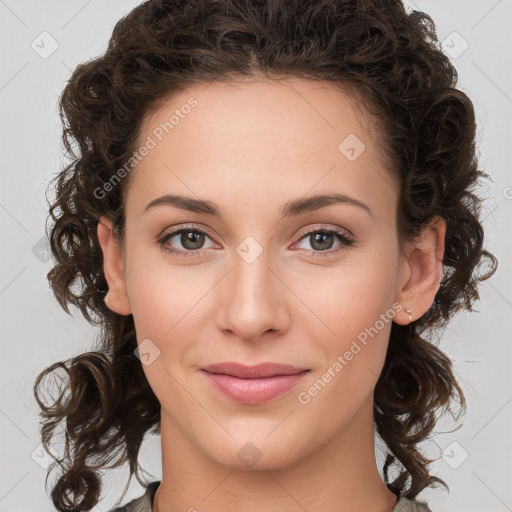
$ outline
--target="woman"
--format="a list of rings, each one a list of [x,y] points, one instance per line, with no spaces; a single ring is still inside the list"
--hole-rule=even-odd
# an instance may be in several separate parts
[[[432,342],[433,335],[461,309],[470,309],[478,296],[477,283],[494,273],[496,258],[484,249],[476,186],[482,176],[475,154],[473,104],[456,86],[456,71],[438,47],[433,21],[424,13],[407,13],[399,0],[180,2],[149,0],[117,23],[105,54],[76,68],[60,99],[65,145],[74,160],[57,178],[49,232],[55,263],[47,278],[65,311],[71,303],[102,330],[98,349],[46,369],[35,382],[36,397],[44,414],[43,443],[48,446],[58,424],[66,419],[66,453],[59,463],[63,470],[50,495],[58,511],[89,510],[99,501],[101,472],[126,462],[139,481],[137,455],[146,432],[162,434],[162,479],[148,484],[145,494],[119,510],[164,512],[178,510],[280,510],[430,511],[416,496],[426,487],[446,483],[428,473],[430,461],[417,446],[432,434],[439,411],[448,410],[455,399],[464,410],[464,396],[452,372],[451,360]],[[45,379],[58,369],[63,377],[61,396],[49,405],[38,396]],[[375,458],[374,428],[388,450],[381,479]]]

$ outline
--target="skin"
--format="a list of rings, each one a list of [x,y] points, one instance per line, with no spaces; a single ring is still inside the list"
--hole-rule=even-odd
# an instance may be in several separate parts
[[[430,308],[439,285],[446,223],[440,218],[400,251],[396,223],[397,194],[392,176],[386,169],[377,143],[378,129],[352,94],[335,89],[329,84],[289,78],[280,83],[263,80],[252,83],[196,85],[180,93],[146,118],[138,137],[141,143],[192,96],[199,104],[168,133],[130,173],[126,199],[126,236],[120,245],[114,237],[111,220],[104,215],[97,227],[109,289],[105,303],[120,315],[133,314],[139,344],[147,338],[158,357],[142,369],[161,404],[162,482],[155,496],[155,512],[240,510],[245,512],[318,511],[390,512],[398,498],[387,489],[379,474],[375,458],[373,415],[373,391],[384,363],[391,325],[389,320],[308,404],[300,403],[297,396],[317,382],[366,327],[374,326],[382,314],[401,304],[392,321],[409,324],[407,306],[416,320]],[[220,394],[206,381],[200,367],[222,361],[238,361],[249,365],[267,361],[291,364],[312,370],[296,388],[261,405],[239,404]],[[337,203],[293,217],[280,219],[280,207],[289,201],[312,195],[335,192],[358,199],[372,211],[347,203]],[[224,215],[220,218],[163,204],[144,213],[147,203],[167,193],[214,201]],[[205,251],[193,258],[170,254],[157,242],[166,233],[190,223],[208,233],[202,245],[182,244],[179,234],[166,243],[183,251]],[[336,228],[356,240],[347,247],[334,235],[320,247],[313,237],[301,235],[304,230]],[[351,162],[337,147],[350,134],[355,134],[366,146],[360,156]],[[249,235],[261,246],[262,253],[249,264],[236,250]],[[250,443],[260,459],[249,468],[237,454]],[[321,252],[331,252],[327,258],[314,257]]]

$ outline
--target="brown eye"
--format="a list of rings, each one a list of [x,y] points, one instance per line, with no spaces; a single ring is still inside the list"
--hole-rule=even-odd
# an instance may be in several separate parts
[[[181,231],[180,239],[180,243],[181,243],[183,247],[189,250],[196,250],[201,248],[204,243],[205,238],[205,234],[195,231],[191,231],[187,230],[185,231]]]
[[[180,229],[172,231],[164,235],[157,243],[170,253],[182,256],[197,256],[198,253],[202,253],[206,239],[210,239],[207,233],[197,228],[189,228],[185,227]]]
[[[350,246],[354,243],[354,239],[350,238],[345,232],[337,229],[318,229],[314,230],[311,230],[302,235],[298,243],[305,241],[309,241],[310,248],[304,248],[315,257],[325,257],[336,253]],[[338,240],[338,244],[336,246],[336,240]]]

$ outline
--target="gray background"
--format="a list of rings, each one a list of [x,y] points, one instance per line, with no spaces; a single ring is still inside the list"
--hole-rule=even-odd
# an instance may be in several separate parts
[[[40,448],[38,408],[32,392],[35,377],[45,366],[89,350],[94,331],[75,311],[73,317],[65,315],[55,300],[45,277],[52,264],[45,253],[44,226],[47,210],[44,193],[49,180],[62,167],[60,122],[57,115],[57,98],[76,65],[101,53],[105,48],[115,22],[138,4],[138,0],[81,1],[33,0],[0,0],[0,104],[1,108],[0,197],[1,254],[0,301],[2,339],[0,427],[0,511],[54,510],[44,488],[46,458]],[[432,465],[433,473],[447,481],[452,491],[448,494],[441,489],[427,490],[420,494],[436,512],[512,512],[512,449],[511,433],[512,405],[510,329],[512,325],[511,249],[512,189],[511,159],[512,79],[510,71],[512,0],[463,1],[417,0],[406,4],[429,13],[436,23],[439,36],[459,71],[459,86],[473,99],[476,108],[481,165],[495,180],[483,192],[488,198],[484,211],[487,247],[498,257],[501,266],[493,279],[482,285],[478,313],[460,315],[445,332],[441,346],[452,358],[469,406],[464,426],[454,431],[455,424],[449,416],[439,426],[440,433],[422,447],[428,455],[442,457]],[[108,510],[123,490],[128,470],[109,471],[105,477],[106,487],[96,512]],[[139,461],[158,480],[161,476],[160,439],[155,437],[145,440]],[[134,479],[125,499],[140,495],[143,490]],[[53,43],[59,46],[51,53]]]

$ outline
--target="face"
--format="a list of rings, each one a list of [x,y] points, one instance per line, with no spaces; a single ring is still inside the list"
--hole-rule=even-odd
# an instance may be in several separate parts
[[[265,81],[249,84],[214,84],[190,87],[145,119],[138,142],[152,147],[131,173],[126,199],[126,225],[122,264],[122,287],[127,306],[120,312],[133,314],[139,344],[147,355],[144,372],[162,407],[162,422],[215,461],[230,466],[242,466],[241,450],[257,450],[260,468],[283,466],[309,453],[342,433],[363,407],[371,407],[374,388],[384,362],[392,320],[404,315],[396,301],[410,269],[399,250],[396,222],[397,196],[390,173],[383,166],[377,145],[378,131],[352,95],[317,82],[295,79],[277,84]],[[248,365],[272,361],[308,370],[296,377],[276,378],[268,387],[283,385],[285,390],[266,399],[256,392],[228,396],[219,390],[202,368],[219,362],[237,362]],[[308,197],[337,194],[340,201],[306,201]],[[175,202],[156,199],[166,195],[181,196],[191,201]],[[174,114],[171,128],[161,129]],[[196,204],[192,201],[208,201],[209,208]]]

